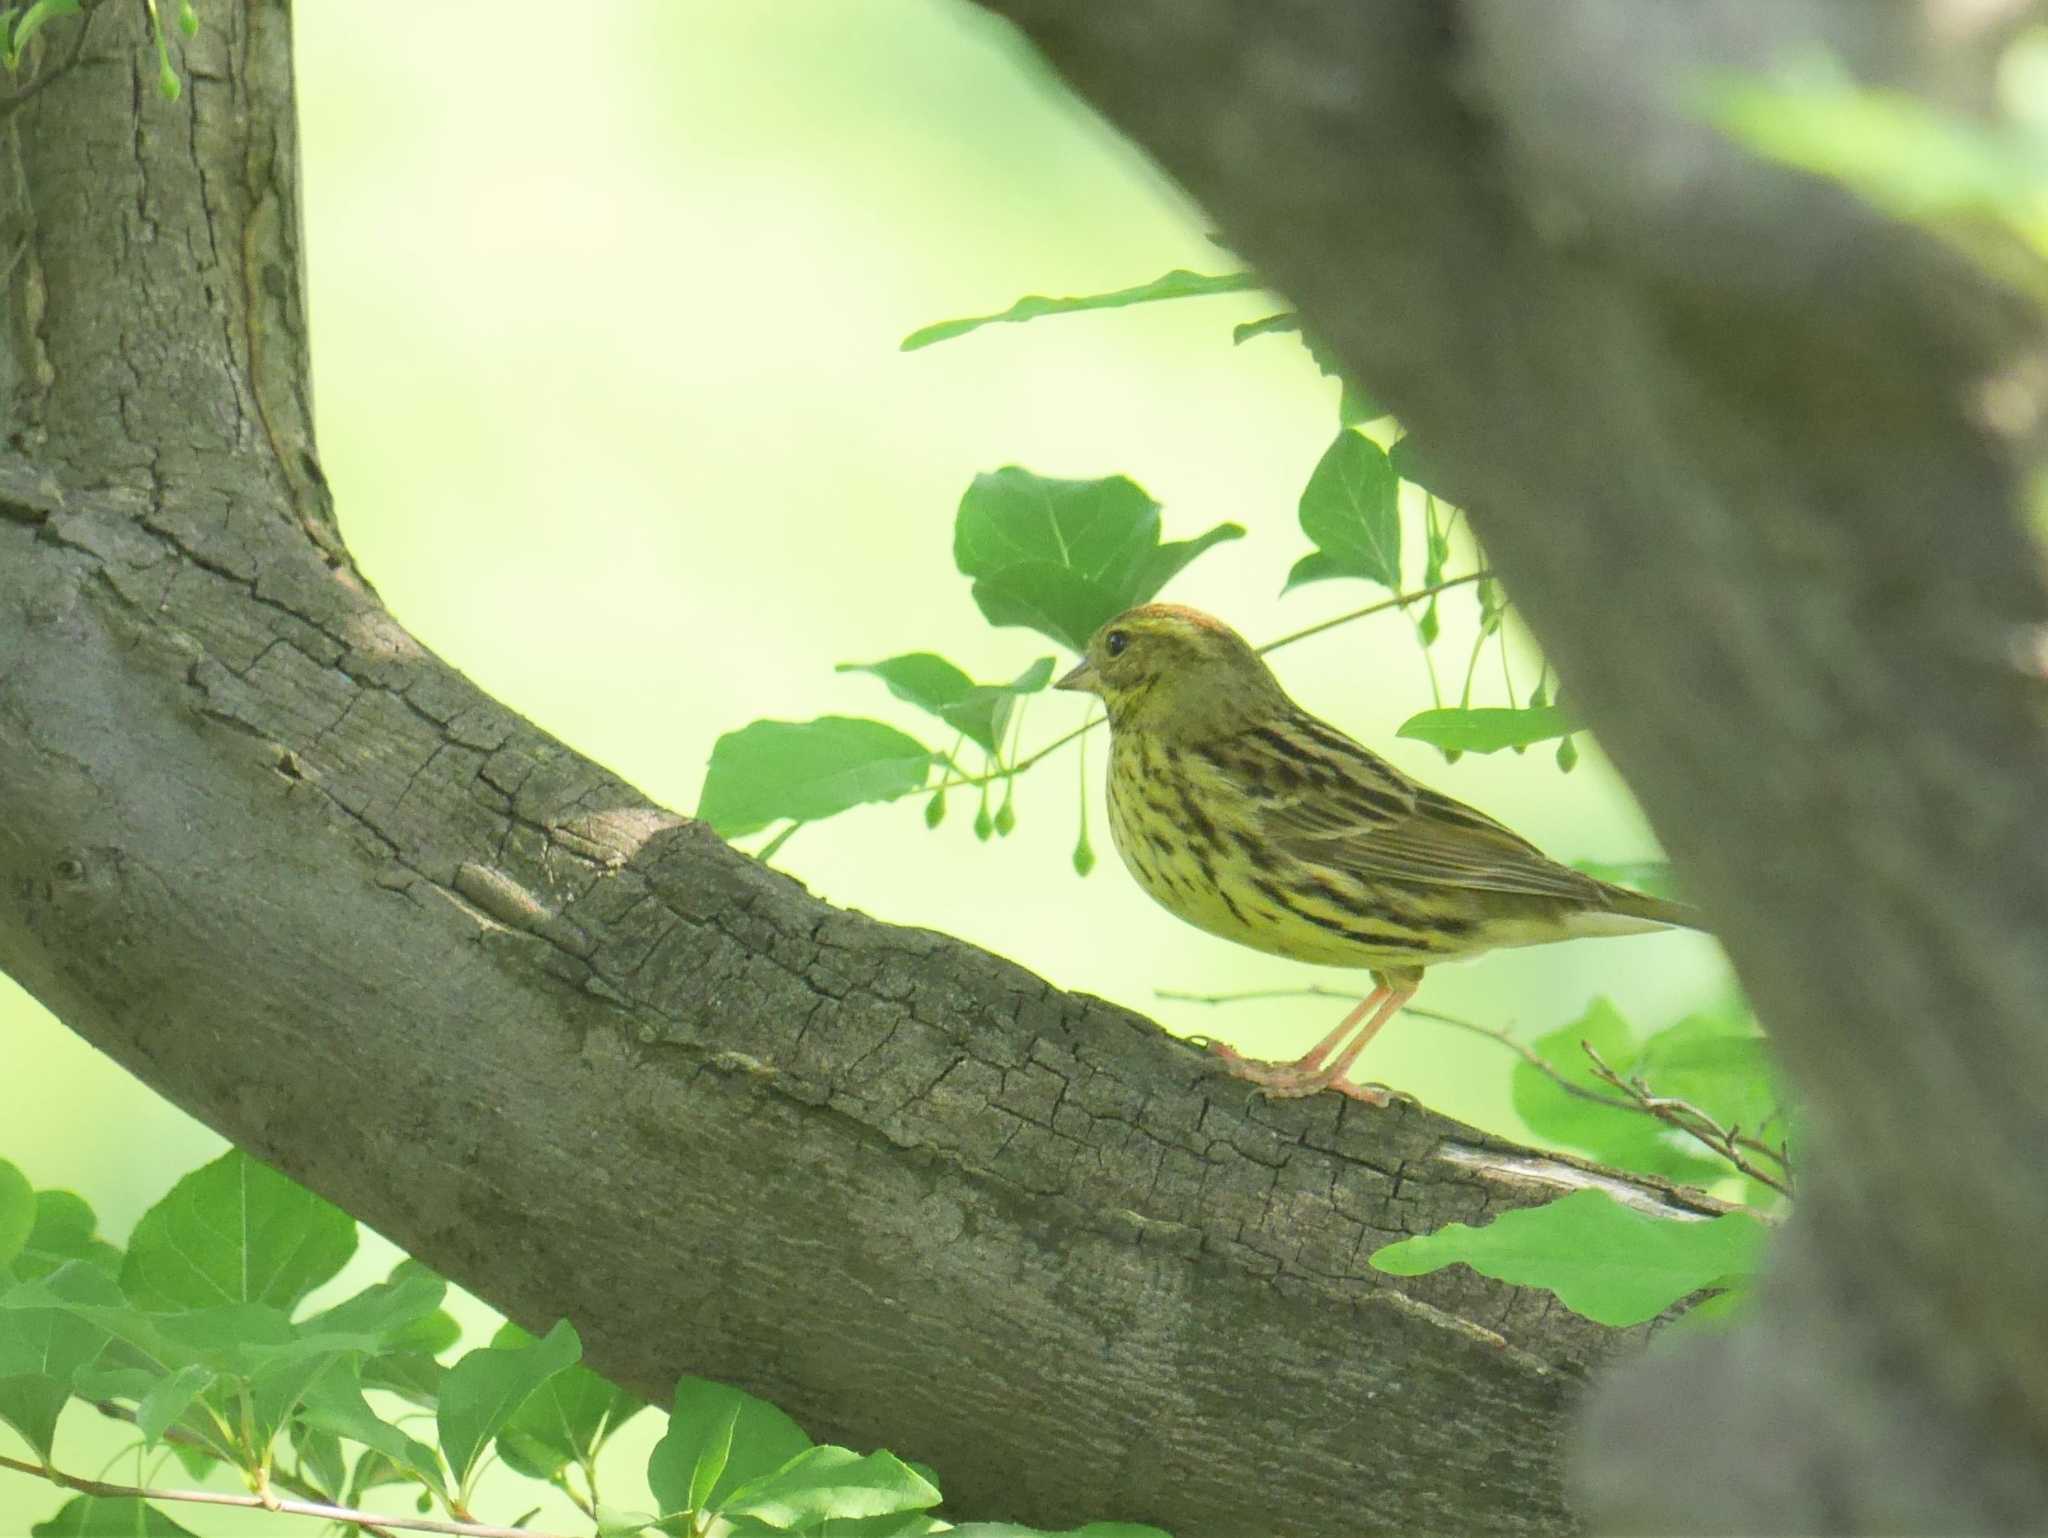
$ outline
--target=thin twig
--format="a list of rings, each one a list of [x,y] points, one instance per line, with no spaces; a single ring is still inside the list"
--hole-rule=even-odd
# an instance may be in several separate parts
[[[234,1462],[203,1437],[183,1427],[174,1425],[161,1432],[161,1441],[195,1448],[219,1460],[224,1467],[235,1467]],[[273,1468],[269,1476],[271,1482],[310,1500],[320,1501],[327,1493],[306,1478]],[[133,1426],[136,1422],[136,1412],[112,1401],[94,1400],[88,1402],[103,1416]],[[390,1538],[386,1528],[365,1523],[361,1529],[377,1538]]]
[[[59,1470],[0,1454],[0,1465],[94,1497],[189,1503],[281,1512],[370,1528],[398,1529],[454,1535],[458,1538],[555,1538],[538,1530],[465,1522],[447,1522],[377,1513],[321,1502],[214,1491],[167,1489],[116,1484],[67,1474]]]
[[[1590,1042],[1581,1041],[1581,1048],[1591,1062],[1595,1076],[1630,1097],[1644,1113],[1698,1141],[1750,1178],[1790,1199],[1794,1195],[1791,1170],[1785,1154],[1742,1138],[1738,1126],[1725,1127],[1706,1111],[1682,1099],[1653,1094],[1641,1078],[1632,1076],[1627,1082],[1606,1063]],[[1752,1147],[1781,1162],[1782,1176],[1772,1176],[1744,1157],[1743,1148]]]
[[[1684,1100],[1652,1093],[1640,1078],[1624,1082],[1588,1042],[1580,1042],[1596,1076],[1620,1092],[1619,1097],[1607,1095],[1571,1080],[1504,1027],[1497,1028],[1410,1004],[1403,1012],[1480,1035],[1506,1046],[1571,1097],[1616,1109],[1643,1113],[1698,1140],[1741,1173],[1791,1199],[1794,1193],[1789,1147],[1773,1148],[1741,1133],[1740,1127],[1724,1127],[1706,1111]],[[1314,985],[1300,987],[1206,994],[1164,989],[1154,990],[1157,998],[1210,1005],[1293,997],[1354,998],[1351,992]],[[1782,1173],[1778,1177],[1759,1169],[1744,1153],[1755,1152],[1777,1163]]]

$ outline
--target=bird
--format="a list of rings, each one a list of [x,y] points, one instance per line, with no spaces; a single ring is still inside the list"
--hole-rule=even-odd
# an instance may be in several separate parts
[[[1111,727],[1107,797],[1114,846],[1137,885],[1174,915],[1211,934],[1293,960],[1369,970],[1375,986],[1335,1029],[1295,1062],[1261,1061],[1209,1042],[1231,1072],[1279,1098],[1305,1096],[1330,1088],[1378,1108],[1390,1102],[1383,1088],[1352,1083],[1349,1071],[1368,1043],[1415,995],[1426,967],[1507,947],[1705,925],[1697,909],[1593,878],[1556,861],[1494,819],[1413,779],[1292,701],[1262,657],[1226,623],[1192,607],[1154,602],[1128,609],[1095,630],[1080,662],[1054,686],[1099,696]]]

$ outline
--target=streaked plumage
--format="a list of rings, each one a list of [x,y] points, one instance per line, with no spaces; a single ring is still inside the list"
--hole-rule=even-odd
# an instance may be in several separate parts
[[[1172,913],[1209,932],[1290,959],[1373,970],[1378,988],[1322,1044],[1294,1064],[1261,1064],[1224,1051],[1234,1070],[1280,1094],[1305,1094],[1330,1085],[1379,1104],[1384,1097],[1348,1083],[1344,1075],[1368,1039],[1413,993],[1426,966],[1503,947],[1699,924],[1692,910],[1597,880],[1560,864],[1486,815],[1413,780],[1290,701],[1265,663],[1236,633],[1205,613],[1175,605],[1153,604],[1130,610],[1098,630],[1083,661],[1058,686],[1098,693],[1108,710],[1112,734],[1108,794],[1112,835],[1125,864],[1142,887]],[[1372,1017],[1348,1048],[1337,1044],[1369,1011]]]

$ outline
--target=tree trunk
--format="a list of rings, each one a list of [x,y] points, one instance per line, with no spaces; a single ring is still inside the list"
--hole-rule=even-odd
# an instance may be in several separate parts
[[[983,0],[1018,23],[1073,85],[1176,176],[1426,448],[1562,677],[1709,910],[1807,1102],[1817,1156],[1766,1307],[1747,1329],[1627,1373],[1595,1411],[1579,1486],[1599,1522],[1625,1532],[2039,1532],[2048,1506],[2048,1320],[2038,1272],[2048,1245],[2048,1186],[2034,1176],[2048,1141],[2048,840],[2048,727],[2040,662],[2048,599],[2024,504],[2027,471],[2042,462],[2048,373],[2040,319],[1928,237],[1889,225],[1836,189],[1749,161],[1691,107],[1701,82],[1830,52],[1861,78],[1966,114],[1981,110],[1999,47],[2039,7],[1918,0],[1485,0],[1270,4],[1270,0]]]
[[[573,1318],[595,1367],[659,1402],[682,1371],[738,1382],[783,1404],[816,1435],[929,1460],[943,1472],[952,1513],[1060,1525],[1115,1513],[1189,1537],[1572,1530],[1557,1449],[1586,1371],[1632,1340],[1465,1271],[1395,1282],[1366,1264],[1385,1240],[1599,1183],[1648,1208],[1709,1210],[1684,1194],[1521,1149],[1413,1107],[1372,1114],[1334,1096],[1269,1105],[1146,1021],[954,941],[833,910],[532,728],[425,651],[382,608],[341,545],[314,448],[305,354],[288,6],[276,0],[221,5],[188,51],[184,99],[161,102],[138,6],[103,6],[49,28],[48,84],[9,119],[8,439],[0,479],[0,964],[71,1026],[173,1100],[529,1325]],[[1702,806],[1724,807],[1736,781],[1728,751],[1702,734],[1745,698],[1739,679],[1695,722],[1619,709],[1658,668],[1714,648],[1698,602],[1670,606],[1671,625],[1610,659],[1601,640],[1672,585],[1664,568],[1577,615],[1566,552],[1598,526],[1499,541],[1597,721],[1664,798],[1708,775]],[[1769,931],[1817,878],[1789,865],[1749,911],[1725,874],[1835,760],[1814,761],[1770,813],[1710,852],[1698,825],[1666,815],[1666,833],[1709,874],[1766,997],[1809,1008],[1836,950],[1808,939],[1820,983],[1772,965]],[[1367,331],[1332,323],[1371,283],[1366,265],[1310,273],[1274,260],[1363,364]],[[2007,718],[1994,745],[1974,731],[2019,688],[1984,675],[1997,701],[1937,701],[1965,761],[2026,734]],[[2005,483],[1960,449],[1927,469],[1981,508],[1988,541]],[[1391,396],[1438,426],[1479,391],[1474,377],[1432,392],[1388,368]],[[2030,851],[1976,840],[1980,893],[2013,900]],[[1745,625],[1794,622],[1722,575],[1706,592]],[[1915,974],[1899,965],[1868,1025],[1903,1022]],[[2039,963],[2010,951],[1969,1000],[1988,1029],[1988,988]],[[1352,216],[1349,162],[1327,191],[1329,234]],[[2012,558],[1983,592],[2008,608],[2029,580]],[[1532,432],[1471,457],[1497,479]]]

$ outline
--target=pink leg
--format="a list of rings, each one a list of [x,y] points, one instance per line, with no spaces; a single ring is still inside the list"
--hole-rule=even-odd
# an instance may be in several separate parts
[[[1384,1001],[1372,1018],[1338,1057],[1322,1070],[1317,1083],[1300,1093],[1308,1093],[1324,1087],[1334,1087],[1341,1093],[1378,1107],[1388,1104],[1387,1092],[1354,1084],[1347,1077],[1349,1069],[1366,1046],[1391,1018],[1413,998],[1413,988],[1404,991],[1388,988]]]
[[[1244,1058],[1221,1043],[1209,1042],[1209,1049],[1225,1060],[1231,1073],[1259,1085],[1268,1095],[1278,1098],[1302,1097],[1332,1086],[1348,1096],[1378,1107],[1387,1104],[1386,1093],[1350,1083],[1345,1075],[1369,1041],[1414,994],[1414,987],[1396,987],[1382,981],[1341,1023],[1300,1059],[1286,1064]],[[1368,1013],[1372,1017],[1337,1057],[1326,1065],[1325,1060]]]

